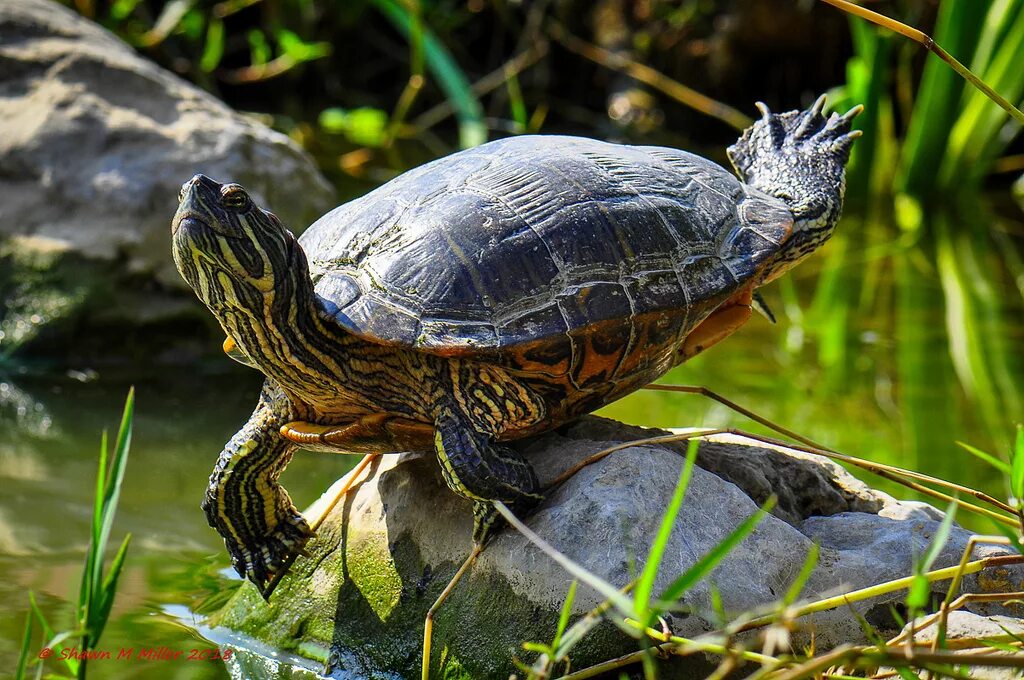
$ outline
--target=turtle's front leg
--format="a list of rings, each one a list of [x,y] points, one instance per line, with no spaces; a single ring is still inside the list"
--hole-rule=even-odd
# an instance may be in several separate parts
[[[202,506],[210,525],[222,536],[236,572],[252,581],[261,591],[267,582],[292,554],[300,551],[313,534],[308,525],[277,480],[297,448],[295,444],[281,437],[279,431],[282,424],[293,417],[286,405],[288,400],[276,389],[268,384],[261,395],[260,401],[248,422],[226,445],[214,468]]]

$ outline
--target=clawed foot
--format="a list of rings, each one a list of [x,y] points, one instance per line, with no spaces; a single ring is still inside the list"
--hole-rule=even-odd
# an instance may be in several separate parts
[[[286,568],[290,558],[297,554],[306,554],[303,547],[314,534],[303,517],[297,513],[292,517],[278,524],[274,531],[264,537],[261,542],[234,550],[229,549],[233,566],[238,573],[252,582],[263,594],[267,584],[281,568]]]
[[[266,591],[267,583],[282,569],[287,568],[291,558],[298,554],[304,554],[304,546],[315,534],[301,514],[293,506],[287,514],[278,514],[276,523],[270,527],[270,531],[261,536],[238,536],[236,532],[243,527],[228,525],[204,501],[203,506],[211,525],[223,537],[234,568],[238,574],[252,582],[262,594]]]

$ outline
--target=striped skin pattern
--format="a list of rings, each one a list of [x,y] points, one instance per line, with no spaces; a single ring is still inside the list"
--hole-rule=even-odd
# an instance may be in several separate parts
[[[275,216],[255,205],[243,188],[198,175],[185,184],[171,230],[176,267],[235,343],[233,355],[268,378],[257,409],[219,456],[203,506],[210,524],[222,535],[237,570],[261,587],[311,533],[277,479],[297,447],[280,433],[289,421],[344,427],[367,417],[425,426],[449,487],[474,503],[474,541],[484,542],[496,522],[491,501],[499,500],[524,513],[542,499],[530,465],[503,442],[547,431],[649,383],[683,360],[686,338],[725,336],[732,326],[713,326],[733,304],[748,305],[753,288],[785,272],[827,238],[839,216],[855,111],[825,119],[821,99],[809,110],[778,115],[767,113],[728,151],[744,182],[707,160],[671,148],[627,147],[571,137],[521,137],[502,140],[431,162],[322,217],[297,241]],[[347,449],[343,440],[316,449],[366,450],[364,437]],[[706,319],[708,334],[693,333]]]

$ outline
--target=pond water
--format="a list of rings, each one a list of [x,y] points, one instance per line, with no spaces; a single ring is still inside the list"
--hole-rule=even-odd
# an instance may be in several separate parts
[[[846,235],[765,295],[779,318],[774,326],[758,316],[730,339],[668,375],[662,382],[705,385],[781,424],[847,453],[916,469],[1006,496],[997,474],[954,446],[958,439],[992,450],[1005,446],[1022,415],[1019,398],[1024,378],[1024,306],[1014,273],[985,238],[971,238],[974,250],[955,243],[956,264],[973,261],[959,298],[955,272],[943,263],[943,239],[862,249]],[[248,416],[260,385],[256,374],[225,359],[207,365],[164,370],[77,371],[57,376],[10,365],[0,379],[0,569],[0,667],[13,668],[30,592],[57,628],[69,625],[86,544],[101,429],[115,429],[129,384],[137,386],[137,411],[133,444],[112,544],[131,531],[133,539],[111,620],[99,647],[106,650],[161,648],[185,653],[218,647],[200,633],[201,612],[212,609],[239,586],[220,541],[198,508],[212,464],[224,442]],[[603,414],[636,424],[665,427],[730,426],[767,432],[721,406],[699,396],[642,391],[604,409]],[[89,668],[91,677],[228,678],[229,669],[220,660],[136,660],[95,661]],[[356,457],[298,454],[282,479],[299,507],[309,503],[356,462]],[[264,667],[265,677],[295,677],[289,667]],[[867,229],[865,221],[850,217],[839,227],[846,232]],[[1023,232],[1018,221],[1003,230],[1015,239]],[[883,483],[884,489],[911,498],[905,491]],[[984,282],[988,298],[971,291]],[[958,233],[975,233],[965,224]]]

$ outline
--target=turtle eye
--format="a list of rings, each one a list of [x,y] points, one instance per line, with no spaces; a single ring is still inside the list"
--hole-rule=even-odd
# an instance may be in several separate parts
[[[221,200],[223,205],[228,208],[237,209],[243,208],[247,204],[248,198],[244,190],[236,186],[231,186],[224,189]]]

